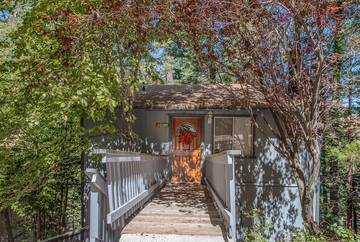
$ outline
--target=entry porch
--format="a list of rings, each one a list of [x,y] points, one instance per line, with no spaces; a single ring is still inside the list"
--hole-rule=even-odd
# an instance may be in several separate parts
[[[92,241],[117,241],[138,233],[146,234],[149,230],[160,232],[154,228],[163,227],[163,234],[185,231],[201,236],[211,236],[199,234],[204,231],[219,231],[216,235],[239,241],[248,228],[253,228],[255,224],[264,223],[272,227],[265,234],[269,241],[288,240],[295,229],[302,227],[301,206],[297,185],[288,161],[276,151],[277,140],[270,128],[277,129],[282,127],[273,118],[272,112],[254,95],[254,100],[242,99],[241,91],[249,91],[236,86],[227,89],[216,85],[151,85],[136,93],[134,105],[134,115],[136,119],[133,125],[133,129],[139,139],[133,141],[131,149],[158,155],[147,155],[139,153],[129,153],[110,150],[98,151],[102,156],[103,171],[88,169],[88,175],[91,179],[90,232]],[[194,207],[187,207],[192,199],[186,195],[186,189],[174,190],[174,183],[189,182],[195,184],[202,184],[194,194],[209,194],[208,199],[198,208],[199,212],[205,213],[206,204],[213,203],[217,211],[216,220],[221,218],[221,234],[217,224],[211,223],[211,216],[201,218],[189,221],[182,209],[194,211]],[[123,150],[129,149],[128,143],[117,136],[96,136],[98,146]],[[317,222],[319,218],[319,188],[313,195],[313,216]],[[164,217],[169,212],[176,213],[169,224]],[[116,123],[120,130],[125,130],[120,118]],[[148,213],[154,206],[161,214]],[[175,201],[178,197],[190,198],[179,203]],[[163,195],[167,192],[171,192],[173,196],[172,200]],[[253,108],[251,112],[243,105],[250,104]],[[191,185],[185,185],[181,187],[190,189]],[[302,156],[306,161],[306,153]],[[173,206],[165,206],[168,202]]]
[[[205,186],[195,182],[189,183],[171,182],[171,169],[169,156],[152,155],[106,150],[99,150],[95,152],[102,154],[102,162],[107,168],[101,172],[96,169],[87,168],[87,174],[91,180],[90,187],[91,187],[89,208],[89,229],[90,241],[125,241],[228,241],[238,237],[237,232],[235,196],[234,166],[235,156],[241,153],[237,151],[225,151],[215,155],[207,156],[203,169],[206,175],[204,178]]]

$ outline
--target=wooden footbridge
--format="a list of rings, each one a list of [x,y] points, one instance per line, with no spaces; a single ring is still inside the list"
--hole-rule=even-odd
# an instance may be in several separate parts
[[[239,151],[227,151],[211,156],[207,156],[204,169],[206,186],[194,183],[170,183],[171,169],[169,156],[157,156],[134,153],[104,150],[96,152],[102,154],[102,162],[106,167],[105,173],[94,169],[87,169],[87,174],[91,181],[91,187],[89,207],[89,236],[91,242],[111,242],[115,241],[130,242],[142,241],[147,242],[160,241],[188,242],[206,241],[210,242],[231,240],[236,242],[236,221],[234,167],[234,156],[239,155]]]

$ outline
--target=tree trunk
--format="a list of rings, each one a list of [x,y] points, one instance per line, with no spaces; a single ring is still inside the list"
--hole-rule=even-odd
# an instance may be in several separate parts
[[[312,169],[309,170],[309,173],[306,177],[306,173],[301,168],[300,161],[296,159],[293,162],[293,164],[297,164],[295,167],[295,176],[299,191],[300,198],[302,210],[302,216],[304,223],[308,224],[310,229],[312,233],[317,234],[319,233],[319,226],[313,217],[313,213],[312,209],[313,205],[313,194],[317,185],[319,181],[320,169],[320,146],[316,139],[310,144],[308,144],[308,150],[311,150],[311,153],[314,160],[312,162]]]
[[[63,207],[62,212],[62,219],[61,224],[63,229],[66,229],[66,215],[67,211],[68,197],[68,181],[66,181],[64,195]]]
[[[312,208],[313,204],[312,197],[313,191],[309,188],[305,188],[300,196],[301,203],[302,209],[302,216],[303,220],[309,227],[310,231],[314,234],[318,234],[320,231],[319,225],[316,223],[313,217],[313,213]]]
[[[353,96],[352,84],[352,80],[350,79],[348,82],[348,111],[350,116],[352,113],[352,109],[353,105],[352,104],[353,100],[352,96]]]
[[[7,208],[5,208],[2,212],[3,218],[4,216],[4,221],[7,234],[8,242],[13,242],[15,241],[14,238],[12,230],[11,220],[10,217],[10,210]]]
[[[214,65],[212,64],[210,64],[209,71],[209,78],[211,82],[211,83],[215,83],[216,81],[216,69]]]
[[[166,73],[166,82],[167,84],[171,84],[174,83],[173,78],[173,70],[171,69],[172,70],[168,70]]]
[[[41,223],[41,217],[40,210],[38,210],[36,214],[36,231],[37,229],[36,236],[36,240],[40,240],[42,238]]]
[[[356,208],[356,206],[354,205],[353,215],[354,219],[353,224],[354,228],[354,232],[357,233],[358,233],[357,217]]]
[[[62,219],[63,215],[63,206],[62,206],[64,198],[64,187],[62,183],[61,182],[60,189],[60,203],[61,205],[59,209],[59,216],[61,217],[57,218],[57,231],[60,235],[63,231],[62,224],[61,225],[63,218]]]
[[[80,163],[80,170],[81,168],[80,175],[80,179],[81,193],[80,197],[81,209],[81,218],[80,225],[81,223],[81,228],[85,227],[85,178],[85,172],[86,162],[85,155],[85,151],[83,151],[81,152]],[[84,127],[84,118],[81,118],[80,121],[80,126],[83,127]],[[84,237],[82,232],[81,235],[81,241],[84,241]]]
[[[336,219],[337,221],[339,214],[339,189],[340,191],[339,182],[337,182],[337,181],[339,177],[338,170],[339,172],[339,161],[336,159],[330,161],[330,166],[331,166],[329,174],[332,177],[337,179],[332,183],[330,184],[329,195],[329,200],[330,200],[328,204],[330,205],[332,215],[333,219]],[[336,221],[331,221],[334,222]]]
[[[347,178],[347,217],[346,224],[347,228],[353,231],[357,231],[356,218],[356,211],[354,199],[354,195],[356,191],[355,188],[354,184],[353,173],[351,169],[348,171]],[[352,82],[351,78],[348,82],[348,115],[352,115],[352,94],[353,96],[352,89]],[[350,143],[352,139],[352,134],[350,128],[348,131],[348,142]]]
[[[134,95],[134,91],[132,87],[128,87],[129,89],[129,94],[126,105],[127,105],[130,107],[128,111],[124,113],[124,115],[126,123],[126,135],[127,141],[126,139],[127,147],[128,151],[133,151],[135,141],[134,138],[133,128],[132,126],[134,121],[133,118],[133,104],[134,100],[133,95]]]
[[[80,174],[81,182],[80,180],[81,186],[81,196],[80,200],[81,204],[81,218],[80,225],[81,223],[81,228],[85,227],[85,179],[84,175],[85,173],[85,153],[86,152],[82,151],[81,156],[81,176]],[[82,233],[81,236],[81,241],[85,240],[84,239]]]
[[[38,236],[37,233],[37,215],[35,215],[37,214],[33,215],[33,241],[37,241]]]
[[[354,197],[353,197],[355,190],[354,192],[353,183],[353,177],[352,170],[349,170],[348,174],[347,175],[347,216],[346,224],[347,228],[354,231]]]
[[[302,216],[304,221],[310,225],[313,223],[312,208],[312,197],[310,193],[309,191],[308,193],[308,189],[305,189],[305,193],[304,191],[301,201],[302,199]]]
[[[46,215],[47,210],[45,209],[40,210],[42,211],[41,216],[42,214],[42,238],[45,239],[46,237],[47,230]]]
[[[330,185],[330,201],[329,205],[331,206],[332,216],[336,221],[331,221],[332,223],[336,222],[339,218],[339,191],[340,189],[339,182],[335,181]],[[343,62],[341,59],[335,64],[333,72],[333,76],[336,86],[335,94],[334,99],[339,103],[341,102],[342,94],[342,86],[341,77],[342,75],[341,70]],[[342,32],[340,26],[342,25],[342,21],[339,17],[336,21],[334,49],[334,53],[341,55],[344,53],[343,44],[345,40],[345,37]],[[332,161],[331,160],[330,177],[339,178],[339,161],[340,160],[336,159]],[[336,3],[338,9],[336,14],[341,15],[343,11],[342,5],[342,1],[338,0]]]

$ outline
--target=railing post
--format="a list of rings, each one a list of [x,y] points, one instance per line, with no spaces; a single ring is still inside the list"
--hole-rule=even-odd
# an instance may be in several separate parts
[[[227,172],[227,174],[229,178],[229,199],[230,205],[229,207],[231,215],[230,220],[230,231],[232,239],[235,242],[237,241],[236,219],[236,191],[235,176],[234,157],[233,155],[227,154],[229,172]]]
[[[89,232],[90,242],[96,242],[96,241],[99,236],[99,229],[100,225],[99,214],[100,209],[101,209],[99,204],[100,200],[99,197],[99,193],[95,191],[91,191],[90,194],[90,225]]]
[[[102,229],[104,225],[104,215],[102,211],[104,210],[104,206],[107,206],[103,198],[107,196],[107,190],[106,192],[105,182],[102,176],[98,174],[96,169],[87,168],[86,174],[91,180],[90,205],[89,232],[89,236],[90,242],[95,242],[99,241],[102,236]]]

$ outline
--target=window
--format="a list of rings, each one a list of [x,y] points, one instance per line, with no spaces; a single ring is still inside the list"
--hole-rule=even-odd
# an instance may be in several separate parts
[[[214,153],[217,153],[226,150],[236,149],[241,150],[243,156],[247,157],[251,157],[253,153],[253,126],[252,122],[251,117],[214,117]]]

